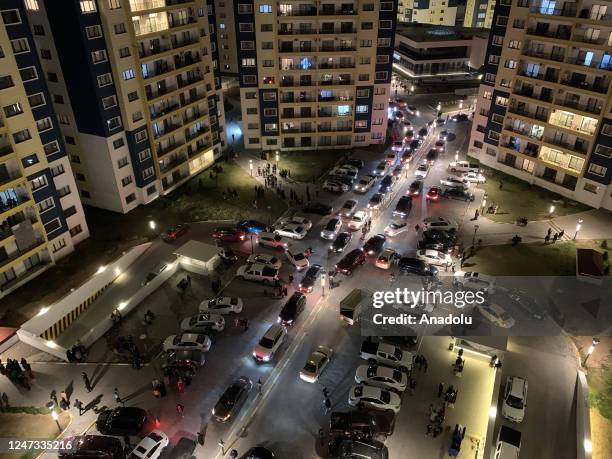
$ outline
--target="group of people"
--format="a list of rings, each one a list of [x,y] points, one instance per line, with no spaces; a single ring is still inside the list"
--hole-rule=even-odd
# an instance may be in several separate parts
[[[446,408],[444,404],[438,409],[435,408],[433,404],[430,404],[430,409],[429,422],[427,425],[426,435],[436,437],[443,431],[443,425],[445,417],[445,408]]]
[[[119,336],[117,337],[113,347],[113,351],[117,354],[128,354],[130,358],[131,362],[132,368],[137,369],[142,368],[142,360],[138,346],[134,342],[132,335],[128,335],[127,337],[123,336]]]
[[[564,230],[559,231],[561,232],[556,232],[551,236],[552,232],[552,228],[549,228],[545,237],[544,238],[545,244],[547,244],[552,241],[552,244],[556,243],[556,241],[561,239],[564,235]]]
[[[229,187],[227,187],[227,191],[223,191],[222,194],[222,196],[223,200],[234,199],[238,198],[238,193],[236,189],[233,189]]]
[[[67,360],[72,363],[77,362],[84,362],[87,355],[87,351],[85,347],[78,340],[73,346],[66,351]]]
[[[20,361],[8,358],[5,365],[0,359],[0,374],[7,377],[12,382],[29,390],[31,389],[31,381],[34,377],[31,367],[25,358],[21,358]]]

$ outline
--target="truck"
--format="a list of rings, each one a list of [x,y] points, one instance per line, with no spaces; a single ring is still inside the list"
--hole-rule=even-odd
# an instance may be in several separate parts
[[[349,325],[353,325],[354,323],[359,321],[359,318],[364,307],[371,305],[373,292],[363,289],[353,289],[344,299],[340,301],[340,318],[348,323]]]
[[[506,426],[502,425],[499,432],[494,455],[494,459],[518,459],[521,445],[521,432]]]
[[[372,364],[378,363],[400,369],[402,371],[411,371],[414,357],[412,353],[386,343],[367,340],[362,343],[360,351],[360,357]]]

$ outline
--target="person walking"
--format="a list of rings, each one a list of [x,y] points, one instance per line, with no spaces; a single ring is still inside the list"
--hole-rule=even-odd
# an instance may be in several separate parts
[[[81,375],[86,389],[88,393],[92,391],[93,387],[92,388],[91,382],[86,372],[82,372]]]
[[[478,220],[479,214],[479,212],[478,207],[475,211],[474,216],[474,220]]]
[[[331,401],[329,398],[325,398],[324,403],[324,414],[326,415],[331,409]]]
[[[182,418],[184,414],[184,405],[180,404],[182,403],[177,403],[176,406],[176,410],[178,415]]]
[[[113,393],[113,398],[115,402],[115,403],[119,403],[125,406],[125,404],[123,400],[121,398],[119,394],[118,388],[114,388]]]
[[[69,399],[68,395],[67,395],[66,391],[62,390],[60,393],[60,400],[64,402],[69,405],[70,400]]]
[[[322,391],[323,393],[324,398],[328,398],[329,396],[329,392],[327,388],[328,387],[324,387]]]
[[[59,405],[57,395],[55,390],[52,390],[50,394],[50,398],[55,404],[57,406]]]
[[[182,377],[179,377],[177,381],[177,389],[179,394],[183,394],[185,391],[185,383]]]
[[[438,392],[437,397],[440,398],[441,398],[442,394],[444,390],[444,383],[442,382],[440,382],[438,386]]]
[[[263,383],[260,377],[257,382],[258,394],[261,396],[263,393]]]
[[[73,406],[78,409],[79,413],[79,416],[82,416],[83,412],[83,404],[79,399],[75,399],[74,404]]]
[[[547,244],[548,244],[550,240],[550,236],[551,235],[547,234],[544,239],[546,245]]]
[[[563,229],[559,232],[558,237],[560,239],[562,239],[564,235],[564,231]]]
[[[34,379],[34,377],[32,371],[31,366],[27,361],[25,358],[21,358],[21,365],[23,369],[27,374],[30,379]]]
[[[552,238],[552,244],[555,244],[558,238],[558,233],[554,233],[553,237]]]

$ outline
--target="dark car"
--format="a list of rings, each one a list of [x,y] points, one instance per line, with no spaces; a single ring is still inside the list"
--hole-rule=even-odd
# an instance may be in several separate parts
[[[243,376],[232,382],[230,386],[226,389],[213,409],[212,413],[216,421],[221,422],[227,422],[236,416],[248,398],[250,390],[251,390],[253,385],[250,379],[244,376]]]
[[[379,192],[383,193],[387,193],[391,191],[393,186],[395,182],[395,178],[391,175],[386,175],[382,180],[379,187]]]
[[[203,366],[205,362],[205,353],[198,349],[183,349],[181,350],[173,350],[166,353],[166,362],[161,366],[172,368],[197,368]]]
[[[333,181],[338,182],[347,186],[351,188],[355,181],[355,179],[345,175],[334,174],[330,174],[327,178],[329,181]]]
[[[257,446],[249,450],[244,457],[244,459],[274,459],[275,457],[271,450],[261,446]]]
[[[428,130],[425,126],[418,131],[418,136],[422,138],[427,136],[428,132]]]
[[[421,180],[416,180],[411,183],[411,184],[408,190],[407,194],[411,196],[419,196],[422,190],[423,186],[423,181]]]
[[[425,262],[416,258],[403,257],[398,261],[399,272],[403,274],[411,273],[424,276],[436,276],[438,272],[436,267],[432,266]]]
[[[246,235],[244,231],[240,229],[229,227],[220,227],[215,229],[212,235],[213,238],[221,241],[232,242],[245,241]]]
[[[117,408],[102,411],[98,416],[96,423],[96,427],[99,432],[105,435],[122,436],[136,435],[140,434],[150,421],[150,417],[144,409],[136,407],[117,407]]]
[[[467,114],[461,114],[454,116],[452,119],[453,121],[458,122],[468,121],[469,118]]]
[[[355,249],[348,253],[337,263],[335,267],[335,271],[348,275],[352,275],[352,272],[359,266],[364,264],[366,260],[366,255],[362,249]]]
[[[307,213],[316,214],[325,216],[333,214],[333,209],[331,206],[318,202],[311,202],[302,208],[303,211]]]
[[[393,177],[397,178],[400,177],[403,171],[403,167],[401,165],[397,165],[392,172]]]
[[[431,229],[423,232],[423,239],[436,242],[449,243],[454,244],[457,238],[455,234],[452,232],[436,229]]]
[[[292,326],[297,318],[303,311],[305,307],[306,303],[306,297],[303,293],[299,292],[294,292],[293,294],[285,304],[281,310],[279,314],[278,321],[286,326]]]
[[[416,140],[412,140],[409,145],[409,148],[414,151],[418,149],[421,145],[422,144],[422,140],[418,139],[414,139]]]
[[[312,264],[309,268],[305,273],[302,279],[299,284],[299,288],[300,292],[306,293],[310,293],[315,285],[317,281],[323,273],[323,267],[318,264]]]
[[[343,162],[343,164],[348,165],[349,165],[359,168],[357,169],[361,169],[364,167],[364,163],[362,160],[356,159],[348,159]]]
[[[329,249],[331,251],[336,253],[345,251],[344,250],[350,242],[352,238],[352,233],[348,232],[340,232],[336,237]]]
[[[242,220],[236,224],[236,228],[241,230],[247,233],[252,233],[257,234],[266,230],[267,225],[258,221],[254,220]]]
[[[446,198],[473,202],[475,198],[474,194],[466,190],[461,189],[457,188],[446,188],[443,193],[442,196]]]
[[[444,252],[450,252],[455,245],[447,242],[446,243],[438,242],[430,240],[423,239],[423,240],[418,241],[417,246],[419,249],[426,250],[434,250]]]
[[[401,164],[407,164],[412,160],[413,154],[411,151],[408,151],[404,152],[400,160]]]
[[[431,165],[433,165],[435,162],[438,156],[438,151],[434,149],[430,149],[426,156],[426,158],[427,162]]]
[[[189,229],[189,225],[185,224],[180,224],[171,228],[164,232],[161,236],[163,240],[168,242],[177,240],[182,235],[186,234]]]
[[[367,240],[363,247],[363,251],[368,255],[372,255],[381,251],[386,240],[386,236],[383,234],[376,234]]]
[[[438,201],[440,196],[442,192],[440,187],[434,186],[430,188],[426,194],[426,199],[429,201]]]
[[[373,440],[369,441],[347,439],[339,437],[329,443],[328,456],[329,459],[388,459],[389,456],[387,447],[382,442]]]
[[[412,200],[410,196],[402,196],[398,201],[395,208],[393,212],[393,216],[398,216],[402,218],[407,218],[412,208]]]
[[[58,457],[66,459],[125,459],[125,455],[123,446],[121,442],[118,438],[99,435],[84,435],[65,438],[64,444],[70,444],[71,448],[58,450]]]
[[[359,411],[339,412],[332,412],[330,419],[330,434],[333,436],[345,436],[349,438],[369,438],[380,435],[389,436],[393,433],[394,421],[394,414],[371,410],[357,410]]]

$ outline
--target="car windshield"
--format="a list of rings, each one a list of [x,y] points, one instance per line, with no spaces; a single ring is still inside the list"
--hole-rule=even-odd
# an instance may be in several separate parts
[[[351,209],[353,207],[354,203],[352,202],[346,202],[343,207],[345,209]],[[336,219],[334,219],[330,221],[330,223],[335,220]]]
[[[317,368],[315,364],[312,362],[307,362],[304,367],[304,371],[310,373],[315,373]]]
[[[274,341],[266,337],[263,337],[260,341],[259,343],[262,347],[270,349],[273,347]]]
[[[509,395],[506,400],[506,403],[513,408],[518,409],[523,409],[523,400],[516,397],[512,395]]]
[[[396,369],[393,373],[393,379],[398,382],[402,380],[402,375],[401,371],[397,370]]]
[[[331,231],[335,230],[336,224],[337,226],[338,221],[337,219],[333,219],[329,221],[325,229],[329,231]],[[346,209],[346,206],[345,207]]]
[[[367,377],[370,378],[376,376],[378,367],[376,365],[372,365],[367,368]]]
[[[406,223],[393,223],[389,226],[394,229],[398,229],[402,228],[406,226]]]
[[[387,404],[390,402],[391,396],[390,398],[390,393],[386,391],[381,391],[380,399],[383,403]]]
[[[292,254],[294,259],[294,260],[299,261],[305,259],[305,257],[303,253],[295,253],[297,254]]]
[[[420,165],[418,168],[418,170],[422,171],[426,171],[427,170],[427,166],[425,165]]]
[[[204,344],[206,342],[207,336],[205,335],[198,335],[197,339],[196,337],[196,342],[200,344]]]
[[[152,432],[147,436],[156,442],[158,442],[162,440],[162,437],[158,434],[154,432]]]
[[[341,233],[337,238],[335,242],[337,245],[341,245],[345,243],[348,239],[349,238],[348,234],[344,233]]]

